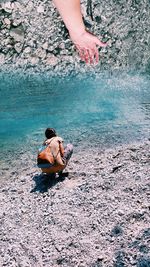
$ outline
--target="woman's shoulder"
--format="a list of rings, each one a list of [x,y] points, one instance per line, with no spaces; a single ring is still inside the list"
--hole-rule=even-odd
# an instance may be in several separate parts
[[[63,138],[59,137],[60,136],[56,136],[55,139],[55,140],[59,142],[63,142]]]
[[[61,137],[57,136],[55,137],[50,138],[52,139],[48,139],[44,141],[44,145],[50,145],[52,142],[52,144],[60,142],[61,142],[62,144],[63,140]]]

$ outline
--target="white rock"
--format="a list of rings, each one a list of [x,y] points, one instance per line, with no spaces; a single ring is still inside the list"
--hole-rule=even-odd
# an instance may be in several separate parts
[[[23,42],[24,40],[24,31],[22,26],[20,26],[16,28],[12,28],[10,31],[10,36],[14,38],[16,40],[14,41]]]
[[[64,49],[65,49],[65,44],[63,43],[62,42],[59,46],[59,48]]]
[[[52,55],[51,55],[46,58],[46,62],[44,62],[48,65],[54,66],[57,65],[58,61],[58,58],[56,56]]]
[[[12,24],[15,26],[17,26],[21,24],[22,20],[23,19],[14,19]]]
[[[42,46],[42,48],[46,50],[47,48],[48,50],[48,42],[45,42]]]
[[[23,45],[20,43],[16,43],[14,47],[17,53],[20,53],[22,51]]]
[[[11,22],[7,17],[6,19],[5,17],[4,22],[6,25],[10,25],[11,23]]]
[[[30,2],[29,0],[28,6],[27,4],[26,10],[30,12],[31,10],[32,12],[33,6],[33,2]]]
[[[2,2],[2,7],[6,12],[11,13],[12,13],[12,6],[10,0],[9,2],[3,3]]]
[[[40,58],[45,59],[46,55],[46,51],[44,49],[40,48],[38,48],[35,52],[36,56],[38,56]]]
[[[18,9],[22,12],[24,12],[25,9],[24,8],[19,2],[14,2],[14,9],[17,10]]]
[[[30,47],[26,47],[24,50],[24,54],[25,53],[27,54],[31,52],[31,48]]]
[[[39,58],[34,56],[35,57],[31,57],[30,59],[30,63],[33,65],[35,65],[39,63]]]
[[[37,12],[40,13],[44,13],[44,7],[41,5],[40,4],[37,8]]]

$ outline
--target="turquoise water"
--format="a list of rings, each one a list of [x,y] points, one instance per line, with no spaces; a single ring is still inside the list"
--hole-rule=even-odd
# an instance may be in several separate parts
[[[13,75],[12,77],[0,73],[0,150],[1,155],[16,155],[19,150],[23,152],[29,150],[34,153],[40,145],[44,138],[44,131],[46,127],[51,127],[56,128],[57,132],[68,142],[72,142],[77,149],[81,147],[95,146],[104,147],[141,140],[149,137],[150,101],[150,81],[149,77],[136,74],[108,75],[100,75],[97,79],[85,77],[81,79],[73,77],[64,79],[56,78],[52,78],[47,75],[40,76],[36,75]]]

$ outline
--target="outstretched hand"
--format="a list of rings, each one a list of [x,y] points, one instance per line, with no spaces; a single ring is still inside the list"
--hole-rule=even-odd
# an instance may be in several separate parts
[[[79,55],[82,61],[84,61],[87,63],[91,64],[98,63],[99,59],[99,54],[98,47],[106,47],[107,45],[107,44],[102,42],[95,36],[91,33],[87,32],[89,31],[85,31],[81,34],[76,34],[70,33],[70,37],[72,41],[75,45],[79,53]]]

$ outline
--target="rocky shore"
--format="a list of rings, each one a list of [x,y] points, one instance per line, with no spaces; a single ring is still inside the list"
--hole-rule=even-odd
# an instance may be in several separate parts
[[[67,31],[59,15],[52,2],[48,0],[41,1],[33,0],[0,0],[0,69],[5,70],[13,70],[20,69],[25,72],[28,69],[35,71],[52,71],[56,73],[68,74],[74,71],[84,73],[90,68],[81,62],[75,50],[74,46],[71,42]],[[97,0],[92,0],[92,11],[93,19],[88,15],[87,4],[88,1],[82,0],[82,11],[87,29],[94,33],[103,41],[108,43],[107,48],[100,49],[100,64],[93,69],[97,72],[103,69],[130,69],[144,69],[149,71],[150,62],[149,43],[150,16],[149,15],[149,1],[129,1],[124,0],[119,2],[112,0],[101,1]],[[92,70],[91,66],[90,71]]]
[[[59,179],[58,177],[50,181],[47,177],[41,176],[37,168],[31,168],[33,162],[29,161],[25,166],[21,167],[20,174],[12,172],[9,180],[2,180],[1,189],[1,222],[0,255],[0,266],[15,267],[54,267],[58,266],[71,267],[128,267],[132,266],[141,267],[150,267],[149,243],[150,239],[149,194],[149,175],[150,171],[149,162],[150,141],[146,141],[143,143],[132,144],[104,150],[90,148],[89,150],[75,151],[67,169],[69,173],[68,177]],[[23,159],[20,155],[20,162],[23,163]]]

